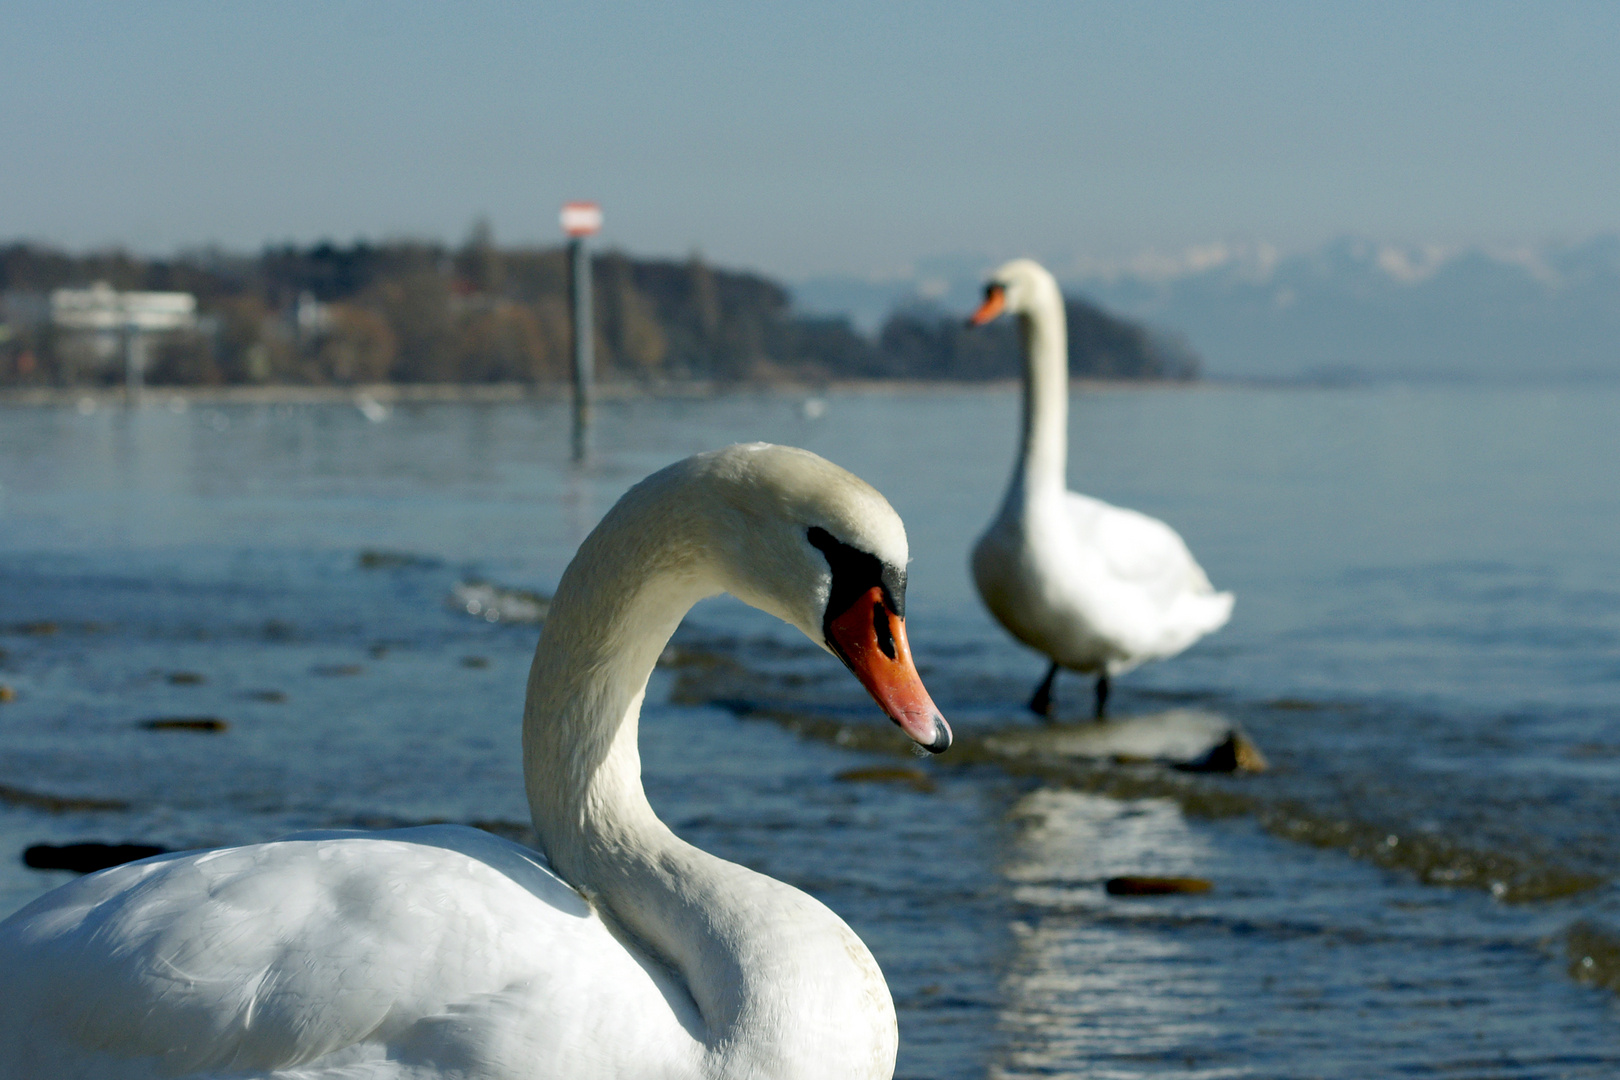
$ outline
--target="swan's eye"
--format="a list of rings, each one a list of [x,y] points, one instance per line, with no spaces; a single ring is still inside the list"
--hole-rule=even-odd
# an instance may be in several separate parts
[[[829,623],[847,611],[860,598],[876,587],[881,589],[885,606],[895,617],[903,617],[906,576],[904,569],[887,564],[876,556],[840,541],[825,529],[818,526],[809,528],[807,535],[808,541],[825,555],[832,574],[832,585],[823,624]]]

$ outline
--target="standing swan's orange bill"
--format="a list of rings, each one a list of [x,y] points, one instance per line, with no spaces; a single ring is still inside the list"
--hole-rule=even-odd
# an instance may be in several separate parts
[[[1001,286],[994,283],[986,287],[984,301],[974,314],[968,320],[969,326],[978,326],[990,322],[1002,314],[1005,308],[1005,289]]]

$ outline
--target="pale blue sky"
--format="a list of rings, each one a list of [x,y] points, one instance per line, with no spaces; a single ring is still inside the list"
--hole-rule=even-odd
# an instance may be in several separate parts
[[[599,197],[607,213],[606,241],[643,253],[689,253],[785,275],[885,272],[940,252],[1116,255],[1225,238],[1303,247],[1346,232],[1399,242],[1512,242],[1620,231],[1620,3],[714,4],[86,3],[7,0],[0,15],[0,238],[27,237],[77,248],[117,242],[151,253],[210,242],[252,251],[267,241],[412,235],[457,240],[484,214],[502,241],[553,241],[563,198]]]

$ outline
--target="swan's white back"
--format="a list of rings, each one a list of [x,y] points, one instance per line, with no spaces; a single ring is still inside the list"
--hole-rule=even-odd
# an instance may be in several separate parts
[[[267,844],[150,859],[94,874],[56,890],[13,915],[0,930],[0,1045],[0,1077],[115,1079],[160,1076],[296,1075],[303,1077],[580,1077],[641,1075],[648,1060],[671,1066],[657,1075],[698,1076],[702,1047],[692,1033],[701,1023],[687,993],[668,972],[618,943],[585,899],[553,874],[538,854],[477,829],[431,826],[369,834],[306,834]]]
[[[971,560],[975,583],[988,609],[1015,637],[1068,669],[1097,674],[1120,674],[1146,661],[1174,655],[1227,622],[1234,602],[1231,593],[1217,593],[1179,535],[1161,520],[1066,490],[1068,362],[1062,297],[1052,276],[1030,260],[1018,260],[999,269],[991,280],[1005,290],[1007,309],[1025,318],[1026,369],[1023,432],[1020,454],[999,513],[977,543]]]

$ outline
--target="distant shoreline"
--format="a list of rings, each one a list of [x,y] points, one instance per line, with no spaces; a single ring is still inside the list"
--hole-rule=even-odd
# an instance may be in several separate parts
[[[384,405],[428,403],[503,403],[568,401],[572,393],[568,384],[425,384],[385,383],[344,386],[250,385],[146,387],[139,396],[144,403],[159,405],[170,403],[236,405],[302,404],[352,404],[365,398]],[[961,392],[1003,392],[1018,389],[1019,379],[976,381],[926,380],[843,380],[814,385],[687,382],[660,384],[604,383],[594,387],[597,401],[644,399],[697,399],[754,395],[812,397],[830,393]],[[73,406],[116,407],[128,403],[124,387],[60,387],[0,388],[0,407],[56,407]],[[1212,385],[1204,381],[1071,379],[1072,388],[1097,391],[1145,388],[1188,389]]]

